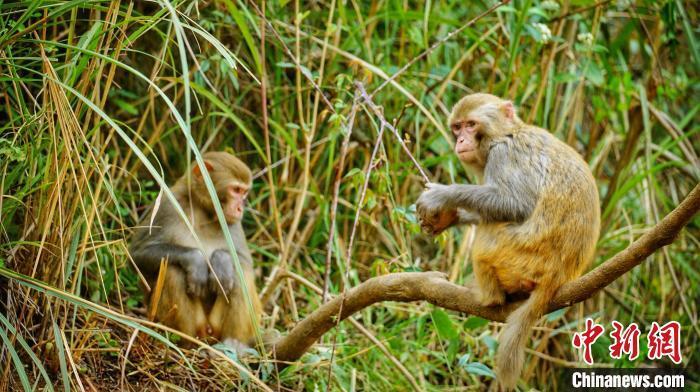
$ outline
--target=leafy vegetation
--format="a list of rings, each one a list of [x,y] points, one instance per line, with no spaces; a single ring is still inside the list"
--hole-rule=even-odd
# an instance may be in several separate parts
[[[0,389],[90,390],[123,389],[223,390],[241,387],[303,390],[483,389],[491,380],[498,323],[442,310],[426,303],[388,303],[368,308],[327,334],[301,361],[278,373],[265,352],[243,362],[227,351],[224,359],[210,360],[175,345],[179,337],[146,320],[138,273],[132,268],[126,248],[131,227],[164,186],[182,174],[198,151],[224,149],[235,152],[257,172],[245,225],[262,286],[275,269],[293,273],[273,293],[262,327],[284,332],[320,305],[329,254],[329,293],[334,296],[372,276],[399,271],[440,270],[457,284],[470,280],[469,246],[473,228],[452,229],[434,241],[419,233],[412,207],[424,181],[402,146],[401,139],[432,180],[446,182],[474,181],[452,154],[444,119],[451,105],[465,93],[483,90],[515,100],[522,118],[546,128],[580,151],[593,169],[601,193],[603,226],[595,264],[619,252],[672,209],[700,181],[698,6],[692,1],[519,0],[501,6],[449,37],[496,2],[355,0],[248,2],[235,0],[132,2],[117,0],[19,0],[0,3],[0,334]],[[549,315],[534,334],[520,387],[550,390],[562,386],[561,368],[583,364],[571,347],[571,337],[589,316],[609,327],[610,321],[637,322],[645,334],[652,321],[678,320],[682,326],[682,355],[691,388],[699,384],[700,219],[696,217],[678,239],[589,301]],[[669,361],[610,359],[604,335],[593,352],[597,365],[614,367],[673,366]],[[382,127],[382,118],[356,96],[361,82],[399,134]],[[341,178],[336,216],[331,215],[337,170]]]

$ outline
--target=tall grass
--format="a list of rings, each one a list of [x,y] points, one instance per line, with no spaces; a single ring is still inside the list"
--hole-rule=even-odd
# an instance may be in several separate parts
[[[484,90],[515,100],[522,118],[545,127],[578,150],[589,163],[599,183],[604,223],[596,263],[614,255],[675,206],[700,179],[698,13],[693,1],[513,1],[448,37],[496,2],[296,1],[253,3],[235,0],[154,2],[37,0],[0,3],[0,351],[0,390],[102,390],[118,386],[127,390],[259,388],[356,390],[475,389],[491,381],[497,323],[444,311],[429,304],[385,304],[368,309],[330,333],[298,363],[278,373],[264,353],[242,362],[230,351],[211,361],[177,346],[178,336],[146,319],[139,277],[126,251],[130,230],[148,205],[192,164],[201,163],[201,151],[225,149],[236,153],[257,172],[245,225],[262,289],[273,271],[288,270],[277,290],[263,290],[271,300],[260,325],[284,332],[321,303],[326,274],[330,296],[369,277],[394,271],[441,270],[459,284],[470,279],[469,251],[473,228],[453,229],[433,241],[420,234],[412,205],[422,188],[423,178],[395,134],[385,129],[373,108],[356,100],[360,81],[431,179],[443,182],[474,181],[452,155],[444,120],[451,105],[465,93]],[[683,366],[688,368],[692,385],[698,386],[698,327],[700,219],[696,218],[676,242],[584,304],[549,315],[535,332],[521,386],[550,390],[560,385],[561,367],[582,365],[570,346],[570,334],[581,329],[585,317],[650,325],[652,321],[678,320],[682,325]],[[609,359],[605,335],[596,345],[595,360],[602,366],[640,366],[648,364],[643,355],[635,362]]]

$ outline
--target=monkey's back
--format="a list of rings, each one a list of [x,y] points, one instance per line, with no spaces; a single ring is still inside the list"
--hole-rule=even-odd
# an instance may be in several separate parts
[[[580,275],[588,266],[592,260],[599,233],[600,221],[599,200],[595,181],[587,164],[574,149],[562,142],[545,130],[534,127],[528,127],[505,142],[516,162],[510,162],[516,173],[511,174],[518,177],[517,181],[530,181],[538,198],[531,214],[523,223],[486,223],[479,225],[472,253],[473,261],[490,266],[507,292],[521,292],[523,282],[528,280],[537,283],[544,283],[558,286]]]

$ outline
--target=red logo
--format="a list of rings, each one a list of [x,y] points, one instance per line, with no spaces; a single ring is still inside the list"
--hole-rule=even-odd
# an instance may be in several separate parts
[[[647,336],[649,350],[647,355],[649,359],[660,359],[664,356],[668,356],[674,363],[678,364],[682,361],[680,347],[680,324],[675,321],[671,321],[661,326],[656,322],[652,322],[652,326]]]
[[[680,345],[680,335],[681,327],[679,322],[671,321],[661,326],[656,322],[652,322],[651,328],[647,335],[649,349],[647,355],[648,359],[653,360],[661,359],[666,356],[679,365],[682,360]],[[612,321],[613,331],[609,334],[614,342],[608,347],[611,358],[619,359],[626,353],[631,361],[639,357],[639,337],[641,333],[640,328],[636,323],[632,323],[627,327],[617,321]],[[578,349],[582,349],[584,362],[590,365],[594,364],[591,347],[603,333],[605,329],[602,325],[596,323],[588,317],[585,322],[585,331],[578,332],[573,335],[572,346]]]
[[[586,320],[586,328],[584,332],[574,334],[572,343],[575,348],[583,348],[583,356],[584,360],[587,364],[592,365],[593,361],[591,349],[591,345],[597,340],[604,331],[604,327],[602,325],[594,323],[592,319],[588,318]]]
[[[628,354],[630,360],[636,359],[639,355],[639,341],[640,329],[636,323],[632,323],[626,328],[620,323],[614,320],[612,323],[614,330],[610,335],[613,339],[613,343],[609,347],[610,357],[617,359],[621,358],[622,353]]]

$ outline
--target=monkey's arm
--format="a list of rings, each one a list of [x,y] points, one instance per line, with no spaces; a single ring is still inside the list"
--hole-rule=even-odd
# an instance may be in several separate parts
[[[234,262],[228,247],[213,251],[211,258],[213,273],[209,275],[209,282],[208,280],[209,290],[213,293],[218,293],[219,289],[219,282],[226,293],[230,293],[237,285],[238,281],[234,267]],[[240,221],[228,226],[238,259],[244,272],[252,272],[252,258],[246,240]]]
[[[157,242],[135,247],[131,250],[131,254],[135,262],[145,275],[150,276],[157,276],[162,259],[167,259],[169,264],[180,268],[185,272],[187,285],[186,290],[189,294],[201,297],[206,294],[206,290],[208,277],[208,267],[203,254],[199,249],[167,243],[158,243]]]
[[[536,197],[529,197],[527,193],[516,195],[503,191],[492,185],[468,185],[458,184],[452,185],[430,184],[428,190],[421,195],[419,202],[428,212],[447,208],[452,209],[460,208],[476,212],[483,221],[521,222],[527,219],[534,209],[536,202]]]
[[[203,257],[201,253],[198,249],[172,244],[155,242],[132,248],[130,252],[136,264],[145,274],[152,275],[157,274],[160,267],[161,260],[165,258],[172,265],[176,265],[179,267],[184,268],[189,264],[203,261]]]
[[[512,222],[523,222],[529,217],[536,206],[548,159],[542,152],[530,151],[524,152],[518,149],[511,143],[499,143],[491,147],[484,172],[485,184],[481,185],[458,184],[454,185],[428,184],[428,190],[421,195],[417,204],[428,213],[448,209],[456,209],[461,208],[478,214],[483,221]]]

